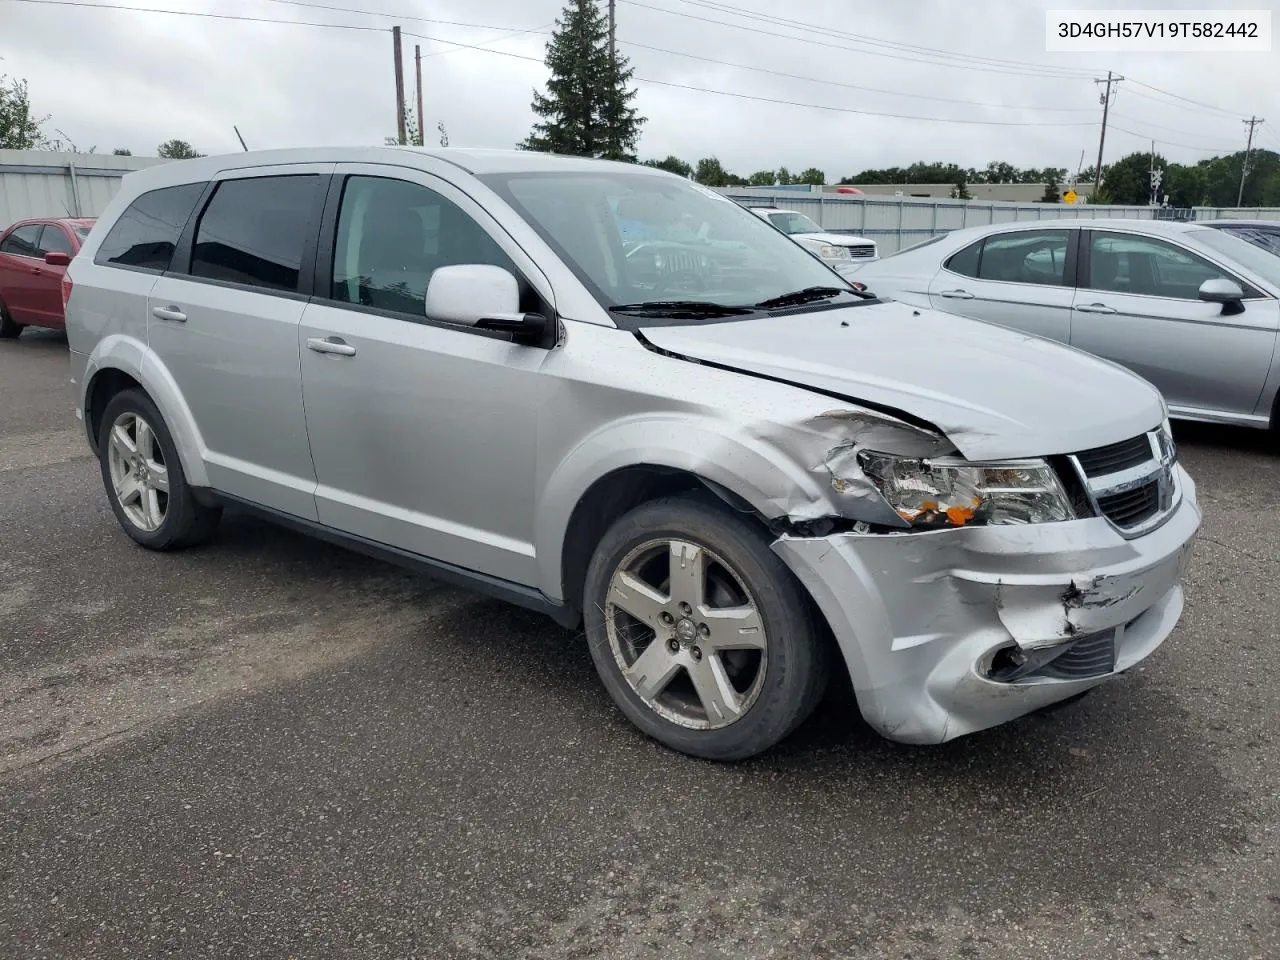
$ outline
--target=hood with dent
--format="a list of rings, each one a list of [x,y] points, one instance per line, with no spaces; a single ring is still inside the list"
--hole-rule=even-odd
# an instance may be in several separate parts
[[[923,419],[943,431],[960,452],[968,459],[999,459],[1072,453],[1124,440],[1158,427],[1165,413],[1159,392],[1148,382],[1114,364],[1052,341],[976,321],[890,302],[808,313],[699,325],[644,328],[641,334],[656,347],[682,356],[806,386]]]

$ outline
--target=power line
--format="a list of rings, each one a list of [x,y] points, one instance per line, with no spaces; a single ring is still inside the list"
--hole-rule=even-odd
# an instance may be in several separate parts
[[[660,87],[670,87],[702,93],[712,93],[717,96],[732,97],[736,100],[752,100],[761,104],[776,104],[784,106],[800,106],[812,110],[827,110],[833,113],[852,114],[863,116],[880,116],[885,119],[900,120],[922,120],[926,123],[954,123],[974,125],[978,127],[1092,127],[1092,123],[1087,120],[1076,122],[1035,122],[1031,120],[978,120],[958,118],[954,116],[921,116],[913,114],[892,114],[874,110],[861,110],[847,106],[833,106],[825,104],[810,104],[797,100],[784,100],[725,90],[715,90],[711,87],[700,87],[690,83],[679,83],[636,75],[635,79],[643,83],[652,83]],[[492,50],[458,41],[406,32],[406,36],[414,37],[418,40],[431,40],[453,46],[458,46],[519,60],[528,60],[532,63],[544,63],[539,57],[502,50]]]
[[[344,24],[325,22],[298,21],[278,18],[258,17],[236,14],[223,14],[210,12],[170,10],[144,7],[113,3],[97,3],[84,0],[6,0],[6,2],[15,2],[50,6],[140,12],[218,20],[276,24],[349,30],[367,32],[384,32],[386,28],[367,25]]]
[[[1231,152],[1228,148],[1210,148],[1203,145],[1190,144],[1167,140],[1156,137],[1155,139],[1158,145],[1179,147],[1208,155],[1220,155]],[[1111,123],[1109,129],[1132,136],[1147,144],[1153,139],[1150,135],[1123,128]]]
[[[793,40],[811,45],[857,53],[864,56],[874,56],[932,65],[1008,75],[1036,76],[1045,79],[1082,79],[1084,75],[1075,73],[1016,70],[965,63],[941,63],[937,61],[884,52],[804,37],[782,34],[757,27],[715,19],[655,6],[635,0],[621,0],[629,5],[680,17],[780,39]]]
[[[711,10],[723,14],[729,14],[827,36],[834,36],[871,46],[875,46],[937,56],[974,63],[983,63],[995,66],[1030,69],[1038,73],[1048,70],[1066,75],[1075,74],[1083,78],[1090,75],[1088,71],[1071,68],[1047,67],[1043,64],[981,56],[869,36],[865,34],[839,30],[827,27],[816,28],[807,22],[754,11],[749,11],[712,0],[682,0],[685,4]]]
[[[312,2],[312,0],[268,0],[268,2],[279,3],[302,8],[322,10],[405,21],[472,28],[505,31],[513,35],[534,32],[543,29],[542,27],[529,29],[516,27],[508,27],[491,24],[481,24],[444,20],[403,14],[369,10]]]
[[[50,6],[139,12],[220,20],[340,29],[368,32],[385,32],[390,26],[307,21],[248,15],[143,7],[111,2],[89,2],[85,0],[6,0],[4,1]],[[540,31],[542,27],[529,29],[416,17],[404,17],[400,19],[446,26],[507,31],[511,35]],[[368,11],[292,0],[272,0],[272,2],[289,3],[296,6],[362,15],[391,17],[395,15],[379,13],[372,14]]]
[[[1234,118],[1238,116],[1238,111],[1232,111],[1199,101],[1184,97],[1143,82],[1131,78],[1130,82],[1147,89],[1179,101],[1219,113],[1226,114]]]
[[[1030,110],[1050,112],[1092,113],[1092,108],[1045,107],[1032,105],[1015,105],[983,103],[969,100],[941,97],[870,87],[838,81],[789,73],[752,65],[733,62],[667,49],[633,41],[619,40],[621,45],[672,55],[697,61],[780,77],[862,91],[902,97],[1004,110]]]
[[[743,11],[716,0],[679,0],[688,5],[815,34],[847,38],[857,43],[929,54],[960,61],[956,63],[934,63],[938,66],[957,66],[975,64],[989,65],[993,72],[1018,72],[1020,67],[1030,70],[1031,75],[1064,79],[1088,76],[1083,72],[1076,72],[1071,68],[1051,67],[1020,61],[978,56],[918,45],[902,43],[826,28],[818,28],[804,22],[757,12]],[[1236,118],[1239,113],[1200,101],[1130,78],[1131,82],[1178,102],[1174,103],[1134,90],[1135,94],[1157,103],[1184,109],[1198,109]],[[767,32],[649,5],[638,0],[621,0],[635,6],[735,28],[772,35]],[[782,38],[816,42],[805,38],[774,35]]]
[[[1182,136],[1197,137],[1197,133],[1154,123],[1144,119],[1121,114],[1117,112],[1112,112],[1111,117],[1137,124],[1141,124],[1145,127],[1168,131]],[[1219,148],[1230,152],[1231,148],[1223,147]],[[1156,137],[1157,141],[1162,138]]]

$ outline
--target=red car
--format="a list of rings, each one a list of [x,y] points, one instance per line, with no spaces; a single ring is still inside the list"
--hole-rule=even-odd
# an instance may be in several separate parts
[[[20,221],[0,234],[0,338],[17,338],[24,326],[36,326],[60,329],[65,326],[62,293],[62,280],[71,259],[79,250],[95,221],[91,219],[40,219]]]

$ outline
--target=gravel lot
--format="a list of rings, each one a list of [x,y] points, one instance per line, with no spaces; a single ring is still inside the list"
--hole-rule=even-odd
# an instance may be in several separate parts
[[[1280,461],[1259,434],[1189,427],[1178,430],[1183,459],[1199,483],[1206,519],[1190,576],[1188,608],[1181,628],[1144,667],[1070,707],[932,749],[893,746],[856,722],[849,694],[838,691],[798,736],[764,759],[731,767],[680,758],[642,739],[607,702],[581,639],[534,615],[237,516],[228,517],[215,544],[169,557],[141,551],[117,528],[72,408],[64,338],[30,330],[17,342],[0,342],[0,956],[57,957],[785,958],[1280,957],[1280,635]]]

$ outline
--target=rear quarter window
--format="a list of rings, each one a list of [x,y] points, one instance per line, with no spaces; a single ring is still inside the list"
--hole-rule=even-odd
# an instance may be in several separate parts
[[[124,267],[161,274],[169,268],[178,240],[206,185],[202,182],[157,189],[143,194],[133,201],[108,232],[94,257],[96,264]]]

